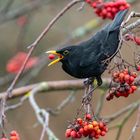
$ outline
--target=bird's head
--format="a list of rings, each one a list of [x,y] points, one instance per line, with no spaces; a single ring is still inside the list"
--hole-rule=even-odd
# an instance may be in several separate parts
[[[66,47],[61,49],[56,50],[52,50],[45,52],[47,53],[56,55],[58,58],[54,60],[50,63],[47,65],[50,66],[64,60],[66,60],[71,53],[74,47]]]

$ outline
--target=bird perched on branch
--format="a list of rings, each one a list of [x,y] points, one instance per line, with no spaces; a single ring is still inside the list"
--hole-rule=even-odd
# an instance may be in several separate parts
[[[62,67],[65,72],[74,77],[79,78],[88,78],[88,81],[92,82],[96,77],[98,87],[102,84],[101,74],[107,69],[108,63],[106,63],[106,60],[112,61],[110,60],[115,56],[119,49],[119,42],[120,42],[119,38],[121,23],[123,22],[124,18],[128,11],[128,9],[118,12],[117,14],[112,22],[99,31],[88,40],[81,43],[77,45],[68,46],[61,49],[48,51],[46,52],[49,53],[54,54],[58,56],[58,58],[50,63],[49,66],[54,64],[58,62],[62,62]]]

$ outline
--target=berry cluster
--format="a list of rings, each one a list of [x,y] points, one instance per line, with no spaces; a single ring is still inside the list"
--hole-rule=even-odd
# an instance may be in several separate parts
[[[106,99],[109,100],[113,99],[114,96],[118,98],[118,97],[122,96],[124,97],[128,97],[129,95],[134,93],[134,91],[138,88],[134,85],[134,81],[137,76],[137,73],[135,72],[131,72],[127,70],[129,69],[124,69],[124,70],[113,72],[112,77],[113,75],[113,82],[118,83],[116,84],[120,84],[116,87],[112,87],[107,95]]]
[[[7,72],[12,73],[17,73],[20,69],[27,56],[27,53],[23,52],[18,52],[20,53],[17,53],[14,57],[9,60],[6,66],[6,68]],[[38,62],[38,58],[36,57],[31,57],[28,61],[25,67],[25,71],[26,70],[32,67]]]
[[[105,136],[105,135],[108,130],[108,129],[105,123],[101,121],[98,122],[98,121],[91,119],[93,118],[90,114],[86,114],[84,118],[85,119],[79,118],[77,118],[74,122],[74,123],[70,125],[68,129],[66,130],[65,135],[66,138],[72,138],[77,139],[75,138],[80,139],[82,137],[86,137],[98,139],[101,136]]]
[[[121,10],[127,9],[131,6],[125,1],[127,0],[117,0],[110,2],[104,2],[101,0],[93,0],[95,1],[91,0],[85,0],[85,2],[89,4],[91,7],[95,9],[94,11],[98,16],[103,18],[104,19],[108,18],[109,19],[114,19],[115,16],[117,12],[119,12]]]
[[[10,138],[9,139],[5,137],[2,137],[0,140],[20,140],[19,134],[14,130],[10,132]]]

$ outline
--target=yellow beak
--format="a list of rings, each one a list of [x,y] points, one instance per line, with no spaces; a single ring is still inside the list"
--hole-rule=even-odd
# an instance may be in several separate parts
[[[62,59],[65,58],[60,54],[58,53],[54,50],[49,50],[51,51],[47,51],[46,53],[53,54],[58,56],[58,58],[53,61],[52,62],[47,65],[50,66],[57,63]]]

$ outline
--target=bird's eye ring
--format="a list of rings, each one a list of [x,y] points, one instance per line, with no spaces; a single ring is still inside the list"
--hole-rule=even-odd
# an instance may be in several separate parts
[[[70,51],[66,50],[62,53],[65,55],[69,54],[69,52]]]

